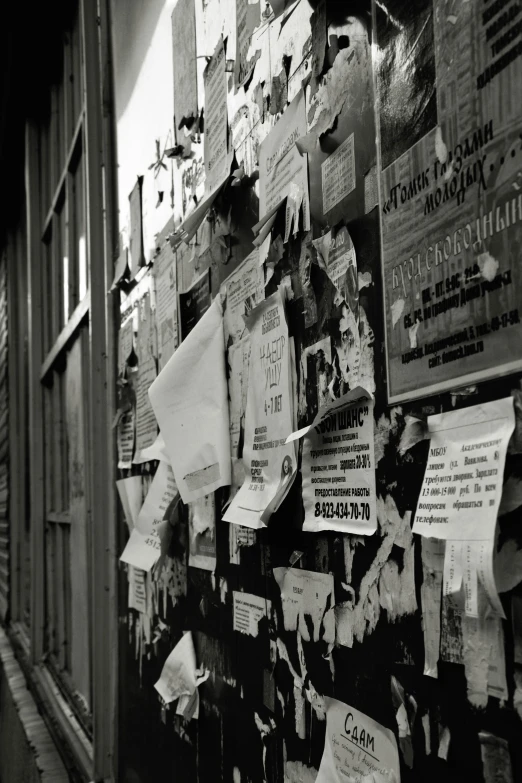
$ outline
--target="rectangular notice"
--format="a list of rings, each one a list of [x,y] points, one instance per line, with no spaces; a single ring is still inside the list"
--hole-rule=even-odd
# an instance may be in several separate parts
[[[295,478],[296,470],[296,456],[294,444],[287,444],[281,436],[292,428],[293,418],[293,402],[290,357],[290,341],[282,296],[279,290],[255,308],[247,319],[251,340],[251,346],[243,457],[245,480],[223,517],[227,521],[253,528],[263,527],[282,502]]]
[[[353,133],[321,164],[321,170],[323,201],[323,211],[325,215],[354,190],[356,186],[354,152],[354,135]]]
[[[301,155],[296,145],[299,138],[306,135],[307,127],[304,94],[301,90],[265,139],[261,142],[259,150],[260,190],[259,205],[259,218],[263,218],[280,204],[289,193],[292,183],[303,190],[303,209],[309,214],[308,191],[307,154]]]
[[[204,134],[205,186],[206,192],[211,191],[221,182],[226,171],[228,158],[227,152],[228,148],[227,141],[228,128],[227,115],[227,94],[226,57],[223,39],[220,38],[215,51],[206,69],[204,77],[205,89],[205,123]]]
[[[446,0],[429,0],[418,9],[406,4],[394,21],[400,33],[390,35],[384,24],[377,24],[374,65],[379,94],[380,176],[380,202],[389,400],[395,402],[421,397],[519,370],[522,366],[522,286],[518,283],[522,218],[520,130],[522,118],[522,102],[514,99],[522,83],[521,31],[508,20],[508,3],[457,2],[449,14]]]
[[[304,437],[302,465],[302,487],[305,518],[303,530],[313,532],[327,530],[366,535],[374,533],[377,527],[374,439],[373,398],[361,387],[357,387],[326,407],[320,410],[312,425],[293,434],[288,440]]]
[[[227,278],[221,286],[221,293],[226,296],[226,306],[224,315],[225,340],[228,345],[229,339],[233,342],[239,341],[246,332],[246,327],[244,318],[258,303],[264,299],[265,286],[264,269],[259,263],[259,251],[257,247]]]

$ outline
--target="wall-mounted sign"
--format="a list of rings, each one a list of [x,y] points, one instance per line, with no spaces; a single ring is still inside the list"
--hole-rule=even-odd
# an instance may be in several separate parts
[[[397,4],[389,0],[375,5],[376,36],[374,67],[379,94],[380,200],[389,402],[411,399],[522,369],[522,103],[516,97],[522,82],[522,25],[498,3],[447,3],[440,0],[425,0],[420,4],[405,4],[398,11]]]

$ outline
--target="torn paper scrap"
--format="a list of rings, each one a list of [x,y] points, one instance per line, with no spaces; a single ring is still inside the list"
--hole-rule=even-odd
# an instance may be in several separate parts
[[[335,287],[337,292],[335,304],[339,304],[344,300],[349,310],[349,317],[353,323],[349,324],[353,332],[358,332],[357,325],[359,321],[359,293],[358,276],[355,249],[346,226],[340,225],[312,242],[317,252],[318,265],[324,270]]]
[[[168,704],[184,695],[192,695],[195,691],[197,686],[196,663],[196,656],[191,631],[185,632],[181,639],[169,655],[165,662],[159,679],[154,686],[164,701]]]
[[[233,591],[233,630],[255,637],[258,637],[258,627],[261,619],[270,615],[271,609],[271,602],[264,597],[238,591]]]
[[[147,575],[145,571],[129,566],[128,575],[129,590],[128,595],[128,608],[133,609],[142,613],[147,613],[147,592],[146,583]]]
[[[335,640],[335,618],[333,608],[335,603],[333,575],[292,568],[280,567],[274,569],[274,576],[280,588],[285,630],[290,631],[298,631],[304,640],[317,642],[321,639],[332,644]],[[311,639],[308,620],[312,622],[313,633],[313,639]]]
[[[220,303],[217,298],[174,354],[149,390],[149,396],[161,430],[182,500],[187,503],[209,494],[222,486],[229,485],[231,480],[228,403],[224,352],[223,319]]]
[[[167,508],[176,495],[177,491],[173,473],[169,464],[165,462],[160,462],[148,493],[138,515],[134,528],[120,560],[148,572],[157,561],[161,553],[161,546],[158,532],[158,528],[164,517]]]
[[[414,533],[436,538],[469,541],[490,540],[494,535],[495,525],[501,497],[503,476],[507,446],[515,425],[513,399],[508,398],[428,417],[428,427],[431,438],[429,456],[413,528]]]
[[[302,487],[305,516],[303,530],[313,532],[326,530],[371,535],[377,528],[374,439],[373,397],[362,387],[357,387],[320,410],[312,424],[290,436],[288,441],[304,436],[302,467]]]
[[[166,449],[165,443],[161,432],[159,432],[153,444],[140,452],[139,458],[135,458],[134,463],[139,464],[155,460],[169,462],[169,458]]]
[[[290,352],[290,341],[281,289],[255,307],[246,320],[251,339],[251,346],[243,455],[245,480],[222,518],[227,521],[253,528],[264,527],[273,512],[277,510],[294,481],[296,473],[296,452],[294,444],[287,444],[281,436],[293,423],[293,403]]]
[[[216,510],[215,503],[215,496],[213,493],[200,498],[189,505],[189,566],[203,569],[209,571],[214,571],[216,566],[216,552],[215,519]]]
[[[117,488],[124,512],[125,519],[131,533],[136,524],[143,501],[142,480],[142,476],[138,475],[119,480],[116,483]]]
[[[400,772],[398,748],[393,732],[354,708],[330,697],[325,697],[326,717],[326,730],[325,745],[316,783],[340,783],[345,780],[354,783],[369,783],[369,781],[383,783],[400,783]]]
[[[135,432],[135,414],[134,409],[126,413],[122,414],[117,426],[117,441],[118,463],[118,468],[123,470],[131,468],[134,454]]]
[[[261,220],[276,207],[288,196],[292,183],[301,188],[303,195],[303,209],[305,229],[310,220],[308,189],[307,155],[301,155],[295,143],[302,136],[306,135],[306,114],[304,93],[301,89],[266,138],[261,143],[259,149],[259,166],[260,178],[259,213]]]
[[[444,564],[445,542],[435,539],[422,537],[422,558],[423,580],[421,587],[422,621],[424,638],[424,675],[436,678],[438,677],[438,665],[440,649],[440,626],[442,591]]]

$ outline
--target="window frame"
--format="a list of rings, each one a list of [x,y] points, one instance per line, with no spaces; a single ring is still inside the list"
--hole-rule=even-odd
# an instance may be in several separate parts
[[[13,628],[19,651],[26,659],[30,672],[30,681],[58,734],[67,742],[68,750],[85,780],[109,781],[117,779],[116,762],[117,608],[115,446],[111,423],[115,408],[117,296],[108,293],[113,279],[113,253],[116,215],[113,116],[107,109],[107,95],[111,92],[109,0],[96,3],[79,0],[80,39],[83,47],[81,109],[72,135],[66,128],[72,112],[65,98],[65,127],[60,130],[68,145],[62,169],[57,173],[57,149],[44,173],[53,180],[50,210],[40,204],[41,155],[37,125],[29,120],[26,125],[25,153],[28,345],[29,383],[28,424],[32,442],[28,453],[29,467],[31,546],[31,620],[29,637],[18,621]],[[88,556],[91,641],[91,692],[92,738],[86,730],[45,658],[45,532],[48,516],[45,507],[44,418],[44,382],[69,346],[88,322],[88,375],[84,378],[89,387],[87,410],[89,453],[88,524],[91,532]],[[42,348],[44,239],[51,227],[55,231],[56,213],[65,190],[67,204],[72,205],[71,177],[80,144],[84,162],[83,186],[87,269],[87,294],[77,303],[45,354]]]

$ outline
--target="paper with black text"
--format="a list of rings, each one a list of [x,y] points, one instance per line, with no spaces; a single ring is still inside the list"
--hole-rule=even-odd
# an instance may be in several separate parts
[[[150,399],[163,436],[176,481],[182,500],[187,503],[209,494],[222,486],[230,485],[231,471],[228,401],[225,364],[222,309],[218,297],[205,313],[165,366],[149,390]]]
[[[370,535],[377,529],[376,489],[375,476],[373,399],[372,394],[359,386],[320,409],[312,424],[288,436],[288,442],[304,436],[302,466],[303,486],[302,490],[305,515],[303,530],[310,532],[329,530],[347,533]]]
[[[243,453],[245,480],[223,516],[225,521],[243,525],[252,528],[260,528],[265,526],[270,516],[279,506],[293,483],[296,473],[296,453],[294,444],[286,444],[284,434],[291,429],[293,420],[293,403],[289,337],[282,294],[279,290],[252,310],[246,321],[250,333],[251,345],[247,401],[245,419],[245,439]]]
[[[413,527],[414,533],[446,540],[446,574],[450,573],[449,563],[452,562],[451,579],[444,578],[444,595],[456,595],[464,584],[465,614],[478,617],[478,604],[477,579],[483,585],[493,610],[502,617],[504,613],[495,583],[493,567],[497,518],[500,504],[507,447],[515,426],[513,397],[503,399],[428,417],[428,430],[431,437],[428,460]]]
[[[400,770],[399,757],[396,739],[392,731],[381,725],[365,714],[342,702],[325,696],[326,718],[326,730],[325,745],[316,783],[400,783]]]

